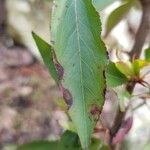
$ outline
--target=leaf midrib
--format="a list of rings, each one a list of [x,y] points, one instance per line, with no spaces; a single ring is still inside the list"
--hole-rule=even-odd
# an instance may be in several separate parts
[[[85,97],[84,93],[83,80],[83,75],[82,64],[81,49],[80,44],[80,40],[79,25],[78,19],[77,6],[77,0],[74,0],[75,5],[74,3],[75,15],[76,22],[75,20],[76,26],[77,31],[76,29],[77,35],[78,49],[79,58],[80,64],[80,79],[82,94],[82,103],[83,105],[81,106],[84,106],[83,114],[85,119],[86,117],[86,113],[85,115],[86,108],[84,104],[85,104],[84,101]],[[85,128],[87,124],[86,118],[84,124],[85,124],[84,126]],[[87,134],[88,136],[87,132],[88,132],[86,127],[86,136]]]

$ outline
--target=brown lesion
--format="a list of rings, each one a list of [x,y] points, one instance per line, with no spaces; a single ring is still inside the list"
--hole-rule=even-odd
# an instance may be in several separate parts
[[[63,80],[64,72],[64,68],[63,67],[59,62],[57,58],[54,50],[53,51],[53,60],[57,73],[59,81]]]
[[[66,89],[62,86],[61,85],[62,89],[63,97],[65,101],[69,108],[71,107],[73,103],[73,99],[72,95],[68,89]]]
[[[106,75],[106,70],[104,68],[103,72],[104,82],[105,87],[104,87],[103,91],[102,95],[103,94],[104,101],[105,103],[105,98],[107,90]]]
[[[58,77],[60,81],[63,80],[64,72],[64,68],[59,64],[61,63],[56,62],[55,65],[58,76]]]
[[[98,121],[102,110],[101,111],[100,107],[95,104],[92,104],[90,109],[90,113],[94,121]]]
[[[68,89],[64,88],[63,84],[60,82],[63,80],[64,74],[64,69],[62,65],[61,65],[57,59],[55,52],[53,52],[53,61],[55,65],[55,66],[58,76],[59,82],[60,80],[59,86],[62,92],[65,103],[68,105],[68,109],[72,106],[73,102],[73,98],[71,93]]]

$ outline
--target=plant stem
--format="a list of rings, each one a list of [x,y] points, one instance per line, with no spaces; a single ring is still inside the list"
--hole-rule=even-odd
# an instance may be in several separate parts
[[[150,28],[150,0],[140,0],[142,6],[143,12],[141,22],[135,38],[135,42],[133,47],[130,53],[131,59],[134,58],[139,58],[144,44],[145,44],[145,41],[147,37],[150,32],[149,30]]]
[[[145,41],[149,33],[150,25],[150,0],[140,0],[142,6],[143,12],[143,13],[140,25],[135,38],[135,42],[131,51],[129,54],[131,59],[135,58],[139,58],[141,54],[143,46],[145,43]],[[110,145],[112,150],[116,150],[118,149],[118,145],[113,145],[112,142],[113,138],[116,134],[120,128],[125,117],[128,109],[128,107],[125,112],[121,112],[119,106],[118,107],[117,112],[112,126],[110,130]],[[135,82],[129,82],[126,87],[127,91],[131,94],[133,93],[134,88],[136,84]]]

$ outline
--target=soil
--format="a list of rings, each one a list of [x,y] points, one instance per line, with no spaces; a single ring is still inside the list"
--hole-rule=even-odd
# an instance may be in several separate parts
[[[12,39],[2,30],[0,36],[0,149],[2,149],[5,145],[10,144],[20,144],[35,140],[41,139],[52,138],[59,138],[60,134],[62,133],[62,129],[58,123],[58,120],[65,119],[63,112],[59,110],[56,104],[61,97],[58,88],[55,83],[51,78],[47,70],[43,64],[34,58],[30,52],[24,47],[14,43]]]

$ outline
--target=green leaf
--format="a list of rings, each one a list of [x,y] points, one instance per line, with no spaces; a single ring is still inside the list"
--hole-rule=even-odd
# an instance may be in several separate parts
[[[145,60],[149,62],[150,62],[150,47],[148,48],[144,51],[145,56]]]
[[[91,135],[98,119],[104,102],[104,91],[106,87],[105,83],[105,79],[103,75],[104,69],[107,62],[106,50],[104,44],[100,38],[100,34],[101,26],[98,13],[97,13],[92,4],[91,0],[68,0],[65,5],[66,5],[60,20],[59,25],[57,29],[55,49],[57,60],[64,70],[64,73],[62,83],[62,90],[66,101],[69,106],[69,113],[71,117],[79,135],[83,149],[87,149],[89,147]]]
[[[37,141],[25,144],[18,147],[17,150],[81,150],[80,141],[79,143],[78,135],[72,132],[68,131],[66,131],[62,136],[60,141],[50,142],[52,141]]]
[[[140,70],[146,66],[150,64],[147,62],[147,61],[139,59],[135,59],[137,60],[134,60],[132,64],[134,71],[135,75],[139,76],[140,74]]]
[[[116,67],[114,63],[110,62],[108,66],[107,65],[106,74],[106,78],[107,86],[110,87],[114,87],[124,84],[128,82],[128,80],[125,75],[120,72]]]
[[[122,19],[129,11],[132,5],[131,6],[131,1],[127,1],[129,2],[124,3],[113,11],[108,17],[106,24],[106,31],[105,35],[107,36],[111,31]]]
[[[99,150],[99,149],[100,143],[101,145],[100,139],[94,139],[94,137],[91,141],[90,150]]]
[[[50,73],[52,77],[56,82],[58,85],[58,77],[57,73],[53,60],[53,52],[51,46],[36,34],[37,33],[32,32],[32,35],[35,42],[42,57],[44,63],[47,67],[48,68]]]
[[[55,149],[57,146],[57,142],[42,141],[34,141],[36,142],[27,143],[29,144],[24,144],[18,147],[17,150],[46,150]]]
[[[51,24],[51,41],[54,46],[55,44],[56,36],[58,25],[59,27],[60,20],[63,13],[65,9],[66,5],[65,5],[67,0],[55,0],[54,3],[52,11]]]
[[[69,131],[66,131],[62,136],[60,140],[60,141],[51,142],[49,141],[37,141],[25,144],[22,145],[17,148],[17,150],[82,150],[80,142],[77,134]],[[100,144],[100,140],[96,139],[92,139],[91,143],[90,150],[98,150]]]
[[[58,150],[82,150],[78,135],[75,133],[70,131],[66,131],[63,135],[60,142],[59,142],[58,146]],[[90,148],[88,149],[93,150],[99,150],[99,147],[101,143],[100,139],[91,138],[93,139],[91,139]],[[103,146],[101,147],[107,147],[105,146],[101,145]],[[100,150],[104,150],[106,149],[102,149]],[[107,148],[106,150],[108,150]]]
[[[119,71],[127,77],[131,77],[131,76],[135,75],[133,67],[131,63],[129,62],[120,62],[122,61],[115,63],[116,66]]]
[[[69,131],[66,131],[63,135],[59,144],[58,145],[58,149],[56,150],[82,150],[80,142],[77,134],[73,132]],[[98,150],[100,144],[100,140],[98,139],[96,139],[92,138],[90,146],[90,150]]]
[[[93,4],[97,11],[101,11],[102,10],[106,7],[114,2],[116,0],[93,0]]]
[[[57,150],[61,150],[59,149],[64,150],[81,150],[81,147],[79,139],[77,134],[73,132],[69,131],[66,131],[63,135],[58,145],[58,146]]]

